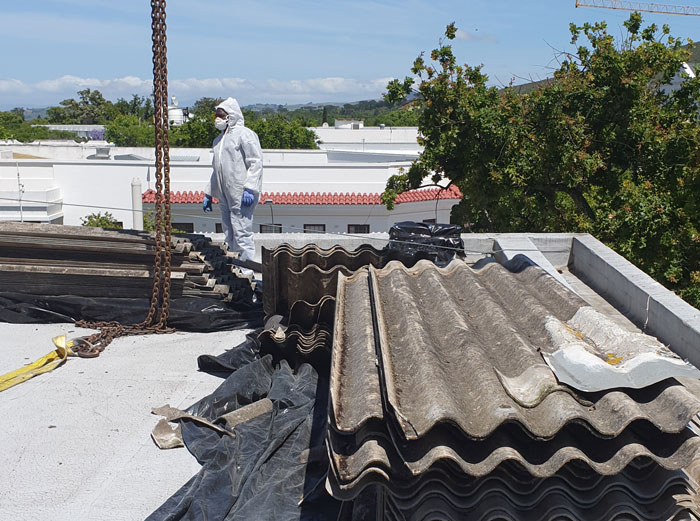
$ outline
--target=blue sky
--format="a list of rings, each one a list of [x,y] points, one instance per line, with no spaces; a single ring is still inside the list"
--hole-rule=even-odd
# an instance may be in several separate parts
[[[541,79],[552,73],[554,49],[570,49],[568,22],[607,20],[613,34],[620,35],[626,12],[574,7],[574,0],[464,0],[460,1],[374,0],[287,0],[169,0],[168,5],[168,60],[170,91],[184,106],[203,96],[235,96],[242,104],[269,103],[343,102],[379,98],[389,78],[405,76],[418,52],[434,49],[447,24],[455,20],[461,33],[452,45],[460,63],[482,64],[492,83],[524,82],[526,78]],[[110,99],[151,92],[150,2],[143,0],[34,0],[27,2],[6,2],[0,13],[0,109],[54,105],[85,87],[98,88]],[[646,21],[670,25],[674,35],[700,40],[700,18],[645,14]],[[689,5],[700,5],[700,0],[689,0]]]

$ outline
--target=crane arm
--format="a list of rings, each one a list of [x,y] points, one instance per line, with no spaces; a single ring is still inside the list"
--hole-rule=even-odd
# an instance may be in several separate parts
[[[673,5],[643,2],[639,2],[619,0],[576,0],[576,7],[588,7],[623,10],[632,11],[667,14],[691,16],[700,16],[700,7],[677,5]]]

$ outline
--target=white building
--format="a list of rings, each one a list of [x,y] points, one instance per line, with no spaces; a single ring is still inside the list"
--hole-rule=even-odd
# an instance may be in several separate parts
[[[449,222],[451,208],[459,202],[460,194],[456,191],[423,190],[401,196],[394,210],[388,212],[379,199],[389,177],[408,167],[417,155],[417,143],[412,149],[382,149],[386,142],[376,139],[377,148],[363,152],[358,150],[264,150],[263,194],[254,215],[254,232],[272,232],[280,229],[269,225],[280,225],[286,231],[319,231],[348,233],[385,232],[395,222],[403,220]],[[146,212],[153,209],[151,192],[155,187],[154,149],[150,148],[118,148],[65,142],[61,145],[0,143],[0,220],[25,221],[79,225],[82,217],[92,213],[108,211],[127,228],[139,227],[141,204]],[[202,213],[202,192],[211,175],[212,149],[171,149],[170,186],[172,194],[172,220],[179,229],[201,232],[216,232],[219,221],[218,213]]]
[[[35,127],[45,127],[52,131],[61,131],[74,133],[77,137],[85,139],[97,138],[102,139],[105,129],[104,125],[94,124],[43,124],[39,125],[31,125]]]
[[[416,156],[423,148],[417,144],[418,132],[418,127],[362,127],[358,128],[346,127],[316,127],[312,128],[321,141],[319,148],[326,150],[359,151],[366,152],[409,152]]]

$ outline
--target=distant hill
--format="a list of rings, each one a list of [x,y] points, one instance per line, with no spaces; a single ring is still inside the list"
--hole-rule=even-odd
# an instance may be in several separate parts
[[[277,112],[281,108],[291,111],[302,109],[323,109],[323,107],[328,106],[341,107],[345,105],[355,105],[361,103],[364,101],[376,101],[374,100],[364,100],[362,101],[351,102],[347,103],[337,102],[315,103],[311,102],[304,104],[295,104],[291,105],[287,104],[282,105],[280,104],[254,104],[243,106],[243,109],[255,112],[273,111]]]
[[[46,118],[47,114],[48,107],[44,108],[36,108],[32,109],[24,108],[24,117],[25,121],[30,121],[39,118]]]

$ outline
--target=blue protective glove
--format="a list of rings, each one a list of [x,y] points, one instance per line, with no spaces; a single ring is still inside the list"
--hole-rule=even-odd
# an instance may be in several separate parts
[[[204,212],[211,212],[212,210],[212,197],[209,195],[205,194],[202,207]]]
[[[249,206],[253,203],[255,199],[255,195],[253,191],[249,189],[246,188],[243,193],[242,196],[242,201],[241,199],[242,206],[248,207]]]

